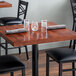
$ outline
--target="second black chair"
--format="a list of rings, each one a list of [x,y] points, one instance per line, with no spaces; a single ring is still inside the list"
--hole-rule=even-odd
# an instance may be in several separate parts
[[[10,25],[22,24],[24,18],[25,20],[26,17],[28,5],[28,2],[21,0],[19,0],[18,7],[17,17],[4,17],[0,18],[0,25],[5,25],[3,26]],[[20,19],[20,17],[21,17],[21,18]],[[22,17],[23,17],[23,18],[22,19]]]
[[[22,71],[22,75],[20,76],[25,76],[25,66],[17,57],[8,55],[6,56],[0,56],[0,74],[9,73],[10,73],[10,76],[14,76],[14,72],[20,70]]]
[[[76,0],[70,0],[72,10],[73,18],[73,25],[72,30],[75,31],[76,31]],[[72,43],[73,43],[73,49],[75,49],[76,40],[71,40],[70,43],[69,48],[71,48],[72,47]]]
[[[62,72],[66,72],[64,71],[68,72],[66,71],[72,71],[72,75],[75,76],[75,72],[76,68],[75,68],[76,54],[76,50],[71,49],[67,48],[55,48],[57,49],[52,49],[47,51],[46,54],[46,76],[50,76],[49,73],[49,63],[53,61],[56,61],[59,65],[59,76],[62,76]],[[70,62],[72,63],[72,69],[63,69],[62,66],[63,63],[67,63]],[[50,60],[51,57],[53,60]],[[66,76],[67,76],[67,75],[66,74]]]
[[[26,18],[27,10],[28,6],[28,2],[21,0],[19,0],[18,9],[17,17],[4,17],[0,18],[0,25],[2,26],[11,25],[22,24],[23,23],[23,19],[24,19]],[[8,48],[8,45],[7,40],[5,43],[1,43],[0,45],[6,50],[6,56],[8,53],[8,49],[12,49],[13,48]],[[28,60],[29,58],[28,53],[27,46],[24,46],[26,50],[26,54]],[[19,54],[21,54],[21,47],[17,47],[19,48]],[[23,18],[22,20],[20,17],[24,17]],[[5,44],[5,47],[2,45]]]

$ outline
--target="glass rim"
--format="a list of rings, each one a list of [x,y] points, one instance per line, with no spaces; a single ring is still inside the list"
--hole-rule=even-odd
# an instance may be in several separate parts
[[[45,18],[44,20],[40,20],[43,21],[47,21]]]

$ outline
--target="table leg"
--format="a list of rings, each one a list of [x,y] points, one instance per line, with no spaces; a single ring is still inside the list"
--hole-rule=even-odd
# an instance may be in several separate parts
[[[32,45],[32,76],[38,76],[38,45],[36,44],[34,45]]]
[[[0,47],[0,57],[1,55],[1,45]],[[1,36],[0,38],[0,45],[1,43]]]

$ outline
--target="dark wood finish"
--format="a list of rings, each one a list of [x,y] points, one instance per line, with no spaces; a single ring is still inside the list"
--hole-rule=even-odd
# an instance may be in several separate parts
[[[12,7],[12,4],[11,4],[7,2],[3,1],[4,2],[0,2],[0,8],[11,7]]]
[[[39,30],[37,32],[33,32],[31,31],[29,35],[29,32],[23,33],[13,34],[7,35],[5,34],[5,30],[8,30],[21,28],[25,27],[22,25],[13,25],[11,26],[0,26],[0,36],[4,38],[6,41],[7,39],[7,43],[8,42],[15,47],[27,45],[38,44],[52,42],[63,41],[67,40],[71,40],[76,39],[76,33],[75,32],[68,29],[64,29],[50,30],[47,31],[47,39],[45,36],[45,32],[44,34],[42,33],[40,27]],[[52,22],[48,22],[48,26],[51,25],[56,25],[56,24]],[[40,26],[40,23],[39,24]]]

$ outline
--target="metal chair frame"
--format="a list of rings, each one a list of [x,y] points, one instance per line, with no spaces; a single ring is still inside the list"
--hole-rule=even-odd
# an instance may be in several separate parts
[[[72,30],[75,31],[76,31],[76,22],[75,17],[76,19],[76,14],[73,12],[76,11],[76,5],[74,6],[73,7],[73,3],[76,3],[76,1],[74,0],[70,0],[72,10],[73,18],[73,25]],[[75,44],[76,40],[71,40],[70,43],[69,48],[71,48],[72,47],[72,43],[73,41],[73,49],[75,49]]]
[[[28,5],[28,2],[27,2],[20,0],[19,1],[18,7],[18,11],[17,18],[18,18],[22,15],[24,15],[23,19],[27,18],[26,17]],[[21,47],[18,47],[8,48],[8,44],[6,40],[5,42],[6,43],[1,43],[1,37],[0,39],[0,56],[1,54],[1,46],[4,50],[5,48],[5,52],[6,56],[8,53],[8,49],[13,49],[18,48],[19,50],[19,54],[21,54]],[[28,61],[29,58],[28,53],[27,46],[22,46],[25,47],[26,51],[26,55]],[[25,8],[21,5],[25,5],[24,6],[26,5],[26,8]],[[5,44],[5,47],[4,45]]]
[[[71,71],[72,71],[72,75],[75,76],[75,69],[76,71],[75,65],[75,61],[68,61],[64,62],[59,62],[61,63],[56,62],[59,64],[59,76],[62,76],[62,72]],[[46,76],[49,76],[49,63],[54,61],[56,60],[52,60],[48,59],[51,57],[47,54],[46,55]],[[68,62],[72,62],[72,69],[63,69],[62,66],[63,63],[67,63]]]
[[[23,19],[27,18],[26,17],[28,5],[28,2],[22,1],[23,0],[19,0],[18,11],[17,17],[18,19],[21,15],[25,14],[24,15]],[[26,8],[25,8],[21,5],[25,5],[24,6],[26,5]]]
[[[1,43],[1,36],[0,39],[0,56],[1,54],[1,46],[5,51],[5,55],[8,55],[8,49],[12,49],[19,48],[19,54],[21,54],[21,47],[13,47],[11,48],[12,47],[8,48],[8,44],[6,40],[5,43]],[[26,51],[25,49],[26,53],[26,57],[27,59],[26,60],[30,59],[29,58],[27,46],[21,46],[24,47],[25,47]]]
[[[1,68],[2,68],[2,70],[0,69],[0,74],[6,74],[6,73],[10,73],[10,76],[14,76],[14,72],[17,71],[21,70],[22,73],[22,76],[27,76],[25,75],[25,70],[26,70],[25,65],[24,66],[22,66],[20,64],[21,61],[19,59],[17,60],[17,64],[16,65],[18,64],[19,66],[15,66],[14,65],[10,67],[10,65],[7,65],[6,64],[4,65],[4,63],[6,63],[7,62],[7,63],[11,63],[11,61],[10,62],[8,62],[8,60],[4,60],[4,61],[2,61],[3,62],[3,64],[1,64]],[[14,64],[16,62],[16,60],[14,60]],[[4,57],[3,59],[5,59]],[[19,68],[16,68],[19,67]],[[14,68],[12,69],[12,68]],[[6,57],[7,57],[7,56]],[[10,56],[9,57],[10,57]],[[13,56],[14,57],[14,56]],[[0,60],[1,61],[1,60]],[[19,63],[19,64],[18,63]],[[22,63],[23,64],[23,63]],[[3,67],[3,68],[2,67]],[[8,70],[7,70],[8,69]]]

